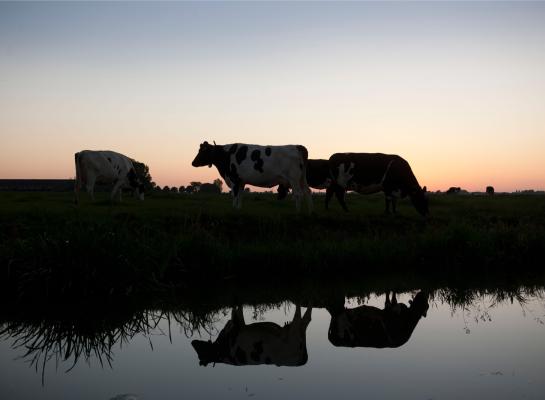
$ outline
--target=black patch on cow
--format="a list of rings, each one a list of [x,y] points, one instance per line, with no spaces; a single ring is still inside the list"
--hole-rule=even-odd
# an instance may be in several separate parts
[[[233,154],[237,151],[238,145],[236,144],[232,144],[228,151],[229,154]]]
[[[271,154],[271,149],[270,147],[266,147],[265,152],[266,156],[270,156]]]
[[[247,359],[246,355],[242,349],[241,347],[237,347],[235,354],[235,358],[238,364],[245,364],[247,363]]]
[[[243,162],[242,161],[246,159],[248,148],[248,146],[244,145],[240,147],[236,153],[236,160],[239,165]]]
[[[254,166],[255,167],[253,168],[262,173],[264,172],[263,167],[264,160],[261,158],[261,151],[256,149],[257,150],[252,151],[251,156],[251,160],[255,162]]]
[[[251,359],[256,362],[260,360],[260,357],[264,350],[263,347],[263,342],[261,341],[257,342],[256,341],[253,345],[253,349],[250,354]]]

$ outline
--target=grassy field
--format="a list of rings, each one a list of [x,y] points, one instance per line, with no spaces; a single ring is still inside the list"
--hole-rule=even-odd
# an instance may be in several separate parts
[[[383,215],[384,196],[349,195],[347,201],[351,213],[344,213],[335,201],[329,211],[324,211],[323,196],[314,196],[315,211],[314,215],[296,214],[293,200],[277,201],[272,194],[250,194],[243,197],[243,210],[232,210],[230,196],[156,194],[141,202],[127,197],[122,204],[111,204],[102,192],[94,204],[86,196],[80,207],[74,207],[72,193],[22,193],[0,193],[0,256],[3,293],[20,297],[61,297],[76,294],[80,296],[123,295],[146,292],[172,290],[194,280],[212,285],[234,278],[258,282],[290,279],[309,276],[329,279],[397,273],[409,279],[411,275],[438,276],[456,280],[466,280],[469,273],[477,272],[484,276],[514,269],[540,273],[545,247],[545,196],[500,195],[489,197],[431,195],[430,200],[431,217],[423,220],[406,200],[400,201],[397,216]]]

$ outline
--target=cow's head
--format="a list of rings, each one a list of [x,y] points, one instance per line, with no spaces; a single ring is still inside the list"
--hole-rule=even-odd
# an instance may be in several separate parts
[[[143,184],[133,168],[131,168],[127,175],[128,180],[130,185],[133,189],[135,194],[140,200],[144,200],[144,184]]]
[[[215,146],[210,144],[206,141],[200,145],[199,151],[192,163],[192,166],[199,167],[207,165],[211,168],[214,161]]]
[[[410,196],[411,201],[416,210],[423,216],[429,216],[428,200],[426,192],[422,189],[418,188],[418,189],[411,193]]]
[[[207,366],[211,362],[215,363],[218,359],[218,355],[217,348],[216,344],[210,341],[196,340],[192,340],[191,344],[197,353],[199,360],[199,365],[203,366]]]
[[[414,298],[414,299],[409,301],[410,305],[410,310],[417,314],[419,318],[420,316],[427,317],[427,311],[429,308],[428,297],[428,293],[423,291],[419,291]]]

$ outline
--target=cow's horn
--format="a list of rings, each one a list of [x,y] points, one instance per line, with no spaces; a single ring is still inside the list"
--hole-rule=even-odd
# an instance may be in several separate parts
[[[215,140],[214,139],[213,142],[215,146],[216,144]]]

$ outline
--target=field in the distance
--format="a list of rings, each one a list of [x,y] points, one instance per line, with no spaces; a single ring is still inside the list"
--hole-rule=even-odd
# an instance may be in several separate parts
[[[351,212],[344,213],[334,198],[330,210],[325,212],[323,195],[314,195],[314,215],[296,214],[293,200],[277,201],[272,194],[246,194],[242,210],[232,210],[230,195],[200,195],[154,194],[142,202],[127,196],[121,204],[110,203],[105,193],[99,193],[94,204],[85,194],[79,207],[73,206],[73,193],[51,193],[10,192],[0,194],[0,258],[4,290],[19,296],[59,296],[76,292],[83,295],[133,293],[171,287],[196,279],[213,282],[236,277],[259,280],[286,279],[296,276],[334,276],[369,275],[385,271],[410,274],[446,274],[453,277],[473,271],[489,273],[516,268],[536,271],[541,268],[545,245],[545,196],[529,195],[464,196],[430,195],[430,218],[424,219],[417,214],[407,199],[399,201],[398,216],[384,215],[384,199],[382,195],[364,196],[350,194],[346,200]]]

